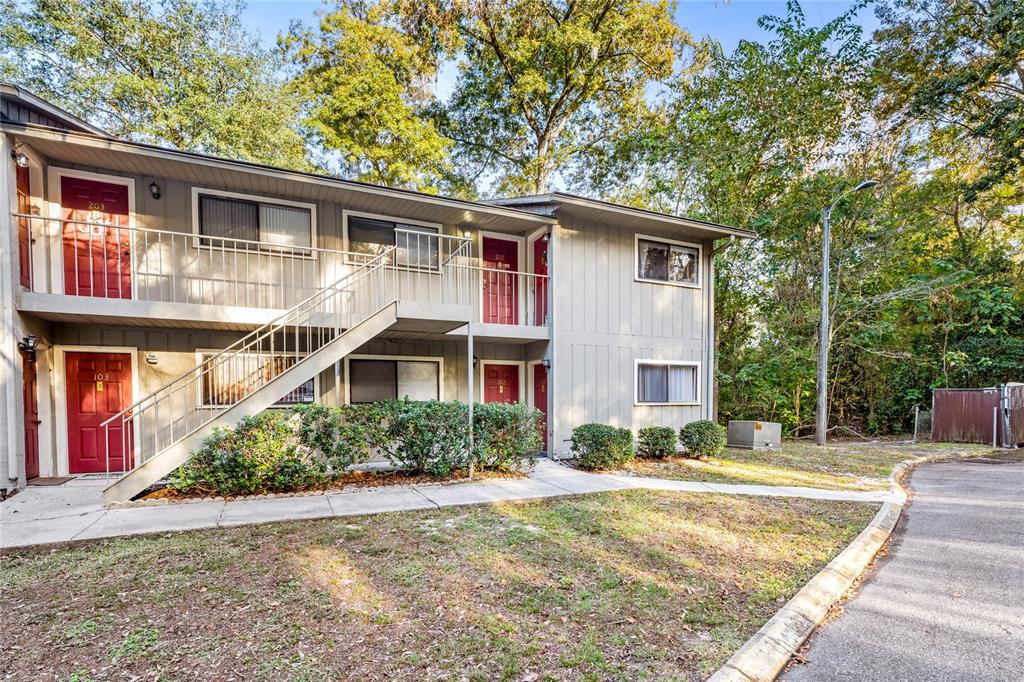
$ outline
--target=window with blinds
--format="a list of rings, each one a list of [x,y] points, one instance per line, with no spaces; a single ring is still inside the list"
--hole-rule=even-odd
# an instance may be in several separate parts
[[[312,210],[308,208],[215,195],[199,195],[199,233],[210,239],[201,239],[202,245],[213,245],[228,248],[246,248],[251,245],[228,240],[242,240],[283,247],[312,247]]]
[[[349,402],[354,404],[376,402],[404,398],[417,401],[438,400],[440,395],[440,362],[432,360],[353,359],[348,361]]]
[[[392,247],[397,247],[394,256],[389,258],[389,264],[421,269],[437,269],[439,265],[439,241],[436,236],[440,232],[439,228],[368,217],[349,215],[347,219],[348,250],[368,260],[385,252]]]
[[[636,403],[641,404],[698,404],[698,367],[696,363],[639,361],[636,366]]]

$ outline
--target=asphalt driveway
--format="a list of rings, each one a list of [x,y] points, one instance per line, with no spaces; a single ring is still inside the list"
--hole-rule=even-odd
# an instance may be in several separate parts
[[[812,637],[804,664],[795,666],[780,677],[788,682],[856,680],[923,681],[1024,680],[1024,458],[970,460],[924,466],[913,473],[909,484],[915,496],[898,527],[889,550],[837,619],[821,627]]]

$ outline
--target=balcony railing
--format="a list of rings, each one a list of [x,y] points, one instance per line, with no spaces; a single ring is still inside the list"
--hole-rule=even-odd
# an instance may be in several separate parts
[[[546,326],[548,314],[548,276],[480,267],[479,260],[471,257],[469,238],[396,228],[396,245],[358,252],[274,244],[241,239],[13,213],[17,227],[24,232],[29,246],[20,263],[28,271],[23,280],[31,291],[79,296],[181,304],[200,304],[284,310],[300,303],[362,264],[386,253],[386,268],[395,274],[385,281],[396,290],[387,292],[399,300],[425,304],[453,304],[473,306],[476,321],[504,325]]]

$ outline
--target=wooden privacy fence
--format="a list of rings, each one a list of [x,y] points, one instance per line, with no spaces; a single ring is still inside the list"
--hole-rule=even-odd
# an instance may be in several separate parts
[[[1012,383],[999,387],[968,389],[937,389],[933,392],[932,427],[932,441],[989,443],[1005,447],[1013,447],[1024,443],[1024,383]]]

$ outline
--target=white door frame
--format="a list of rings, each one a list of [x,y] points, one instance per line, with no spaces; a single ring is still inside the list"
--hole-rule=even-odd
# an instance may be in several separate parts
[[[138,348],[134,346],[59,345],[54,345],[53,350],[53,361],[54,392],[56,411],[56,431],[54,440],[57,452],[57,476],[69,476],[68,424],[66,368],[65,352],[82,352],[116,354],[130,353],[132,378],[132,403],[139,400],[140,394],[138,363]],[[135,445],[139,443],[138,423],[133,422],[133,436]]]
[[[50,230],[51,276],[52,289],[50,293],[64,294],[66,290],[64,280],[63,253],[63,211],[61,191],[61,178],[68,177],[84,179],[125,186],[128,194],[128,227],[136,227],[135,194],[135,178],[119,176],[54,166],[49,166],[48,171],[49,216],[58,220],[49,222],[57,227]],[[129,231],[129,245],[130,253],[128,266],[131,274],[131,300],[138,300],[136,271],[134,262],[135,250],[134,232]]]
[[[481,403],[485,403],[485,365],[514,365],[518,367],[519,393],[519,403],[526,403],[526,396],[524,395],[527,391],[526,387],[525,370],[526,362],[519,360],[504,360],[480,359],[479,364],[479,394]]]

